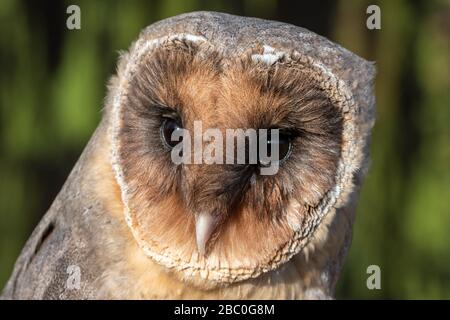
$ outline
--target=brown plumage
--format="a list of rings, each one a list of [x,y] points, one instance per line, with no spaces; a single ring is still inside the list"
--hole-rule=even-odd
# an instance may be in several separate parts
[[[102,122],[54,203],[33,234],[23,251],[3,295],[7,298],[327,298],[333,296],[335,284],[350,242],[357,192],[366,166],[368,138],[373,124],[372,65],[334,44],[304,29],[280,23],[215,13],[202,12],[179,16],[154,24],[143,31],[139,39],[121,59],[117,75],[111,81]],[[291,153],[274,176],[258,175],[255,166],[232,164],[173,164],[169,147],[162,142],[161,127],[167,119],[174,119],[190,130],[199,119],[204,129],[217,128],[224,132],[228,128],[278,128],[292,138]],[[66,288],[68,265],[78,265],[81,271],[81,289]],[[205,223],[209,232],[200,235]]]

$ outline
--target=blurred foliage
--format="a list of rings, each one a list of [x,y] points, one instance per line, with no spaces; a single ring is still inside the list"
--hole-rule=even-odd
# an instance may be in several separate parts
[[[0,288],[4,284],[25,241],[56,195],[98,122],[108,77],[114,72],[119,50],[125,50],[143,27],[157,20],[181,13],[196,10],[212,10],[289,22],[309,29],[325,36],[367,59],[376,61],[378,72],[376,84],[377,118],[371,149],[372,165],[361,194],[352,246],[338,288],[338,298],[450,298],[450,113],[450,1],[327,1],[304,3],[281,0],[212,1],[200,0],[136,1],[54,1],[46,2],[1,0],[0,8],[0,140]],[[373,264],[380,265],[382,273],[382,290],[368,290],[366,286],[366,267]],[[371,3],[381,6],[382,30],[366,29],[366,9]],[[80,5],[82,29],[70,31],[66,27],[66,7],[71,4]]]

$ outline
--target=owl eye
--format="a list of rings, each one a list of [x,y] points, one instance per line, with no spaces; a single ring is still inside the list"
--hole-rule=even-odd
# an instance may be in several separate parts
[[[172,140],[172,134],[177,130],[181,130],[182,128],[178,123],[176,120],[167,118],[163,123],[161,127],[161,138],[166,145],[170,148],[172,148],[178,144],[182,139],[178,140]]]
[[[292,137],[288,134],[281,132],[279,134],[279,138],[277,139],[272,138],[270,134],[268,134],[267,145],[267,154],[270,158],[271,156],[271,146],[274,144],[278,144],[279,155],[279,161],[285,160],[286,159],[290,156],[292,148]]]

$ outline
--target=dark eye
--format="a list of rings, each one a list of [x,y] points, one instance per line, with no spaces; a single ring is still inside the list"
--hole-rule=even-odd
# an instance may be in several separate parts
[[[279,146],[279,159],[282,160],[288,158],[291,152],[292,146],[291,136],[284,134],[281,133],[279,137],[279,142],[278,140]]]
[[[269,132],[267,143],[267,151],[269,158],[271,155],[271,145],[276,144],[278,144],[279,156],[279,161],[281,161],[289,157],[292,147],[292,137],[288,134],[281,132],[279,134],[279,138],[275,139],[271,137],[270,133]]]
[[[164,143],[170,148],[172,148],[178,144],[182,139],[181,137],[177,140],[172,140],[172,135],[175,131],[179,130],[183,129],[182,128],[178,123],[176,120],[167,118],[163,123],[161,127],[161,137]]]

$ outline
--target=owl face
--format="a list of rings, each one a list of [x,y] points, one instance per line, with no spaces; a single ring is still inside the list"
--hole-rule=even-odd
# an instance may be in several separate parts
[[[113,102],[112,161],[125,206],[125,216],[136,240],[148,256],[187,280],[197,278],[216,284],[230,283],[247,279],[276,268],[300,251],[319,224],[322,218],[340,197],[341,186],[351,180],[351,173],[345,171],[348,148],[346,133],[352,130],[353,124],[344,111],[349,99],[335,89],[339,82],[320,65],[315,65],[294,51],[273,47],[263,43],[252,44],[235,54],[225,54],[204,37],[197,35],[180,34],[151,39],[140,39],[122,63]],[[281,160],[278,172],[273,175],[259,175],[260,164],[175,164],[170,155],[176,144],[169,138],[179,129],[193,130],[195,121],[200,121],[203,129],[214,128],[224,132],[229,128],[254,129],[279,129],[280,156]],[[210,141],[202,141],[203,148],[207,148]]]

